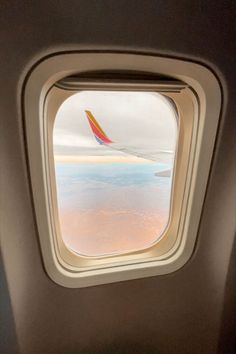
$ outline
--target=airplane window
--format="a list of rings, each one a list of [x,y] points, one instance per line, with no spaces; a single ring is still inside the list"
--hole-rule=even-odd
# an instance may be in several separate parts
[[[65,100],[57,112],[53,132],[53,143],[59,219],[62,239],[69,249],[79,254],[87,256],[99,256],[129,252],[146,248],[159,241],[164,231],[167,227],[171,208],[171,192],[175,153],[178,134],[178,125],[177,114],[170,101],[165,96],[155,92],[103,91],[80,91]]]
[[[26,138],[33,200],[41,250],[46,271],[53,281],[63,286],[75,288],[91,286],[170,273],[179,269],[187,262],[193,253],[210,169],[221,107],[221,91],[218,81],[211,71],[197,63],[169,58],[122,53],[89,53],[58,54],[42,61],[31,72],[26,83],[23,100]]]

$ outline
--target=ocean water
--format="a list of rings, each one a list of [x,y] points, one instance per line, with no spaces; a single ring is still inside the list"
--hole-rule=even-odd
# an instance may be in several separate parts
[[[120,252],[147,246],[159,238],[168,221],[171,191],[171,177],[157,177],[154,173],[170,168],[167,164],[151,163],[68,163],[56,162],[56,173],[57,195],[62,236],[67,246],[79,253],[92,256],[116,252]]]

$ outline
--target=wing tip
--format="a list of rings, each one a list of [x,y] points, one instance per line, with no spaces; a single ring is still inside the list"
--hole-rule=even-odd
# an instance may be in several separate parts
[[[90,126],[97,141],[98,141],[99,138],[99,143],[106,144],[110,144],[114,142],[105,134],[105,133],[99,124],[96,119],[93,115],[91,111],[87,110],[85,110],[86,115]]]

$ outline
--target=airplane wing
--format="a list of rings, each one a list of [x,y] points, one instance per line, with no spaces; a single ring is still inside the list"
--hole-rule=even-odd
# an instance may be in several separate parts
[[[134,147],[132,148],[125,146],[124,146],[111,140],[106,134],[90,111],[86,110],[85,112],[91,129],[97,142],[101,145],[103,145],[115,150],[131,155],[148,160],[158,162],[166,162],[166,160],[171,161],[172,161],[174,155],[173,151],[167,150],[161,150],[153,152],[153,151],[148,152],[138,151],[140,150]],[[165,176],[170,175],[170,173],[168,174],[166,169],[166,174],[162,175]]]

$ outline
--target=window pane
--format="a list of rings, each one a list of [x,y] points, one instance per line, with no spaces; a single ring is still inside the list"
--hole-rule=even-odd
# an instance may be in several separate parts
[[[54,155],[56,178],[59,219],[62,237],[67,247],[80,254],[88,256],[95,256],[132,251],[149,247],[160,238],[168,223],[169,218],[173,167],[177,136],[177,125],[176,114],[169,100],[160,94],[151,92],[103,91],[81,91],[68,98],[61,106],[56,116],[53,133]]]

